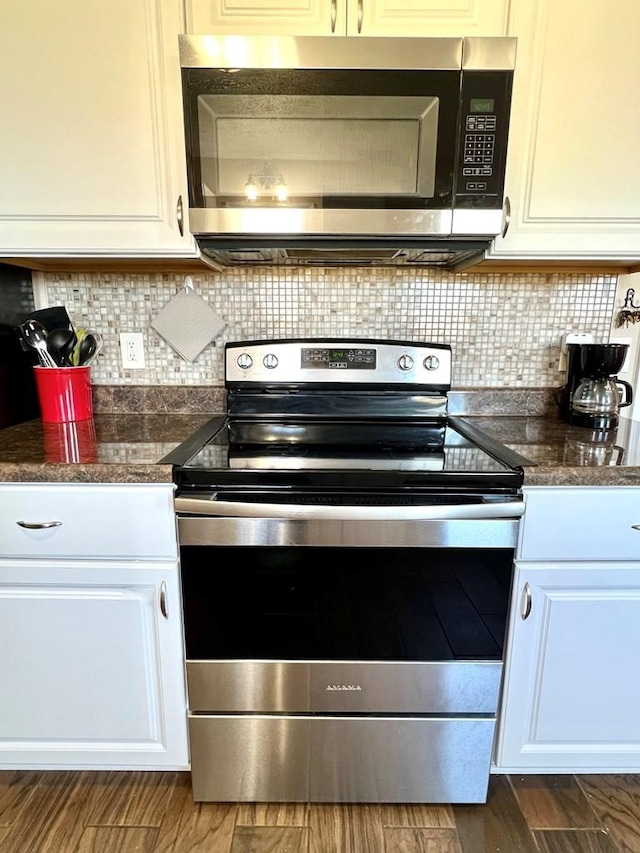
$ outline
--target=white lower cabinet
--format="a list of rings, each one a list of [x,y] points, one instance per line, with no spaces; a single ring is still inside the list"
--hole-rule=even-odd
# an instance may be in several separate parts
[[[496,772],[640,772],[640,679],[637,674],[640,657],[640,531],[631,530],[638,537],[626,539],[633,521],[640,522],[640,490],[636,488],[587,488],[525,489],[526,507],[515,570],[495,762]],[[618,547],[610,561],[602,556],[603,531],[614,538],[618,530]],[[567,535],[558,538],[556,558],[535,556],[548,551],[562,525]],[[565,545],[574,538],[576,559],[571,559],[572,549]]]
[[[0,567],[0,758],[0,768],[188,769],[187,725],[180,586],[174,543],[164,559],[133,559],[67,558],[48,559],[1,554]],[[173,487],[133,487],[129,497],[126,486],[117,487],[150,523],[151,517],[144,507],[145,498],[154,500]],[[65,487],[58,484],[40,488],[59,501],[58,515],[66,521]],[[96,513],[100,513],[100,494],[115,487],[86,485],[87,498]],[[158,512],[154,522],[156,528],[176,529],[172,513]],[[109,515],[102,515],[106,529],[109,525]],[[7,499],[12,486],[2,487]],[[79,487],[68,486],[72,495]],[[37,523],[34,511],[31,523]]]

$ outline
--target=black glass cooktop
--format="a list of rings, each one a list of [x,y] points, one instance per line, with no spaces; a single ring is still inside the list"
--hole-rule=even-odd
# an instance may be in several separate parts
[[[458,483],[520,486],[523,478],[521,466],[529,461],[493,440],[476,428],[457,418],[411,421],[345,423],[329,419],[269,421],[218,418],[210,421],[162,461],[173,463],[177,485],[195,485],[238,484],[287,477],[294,483],[296,477],[310,483],[327,484],[331,480],[350,485],[380,483],[406,485],[452,482]]]

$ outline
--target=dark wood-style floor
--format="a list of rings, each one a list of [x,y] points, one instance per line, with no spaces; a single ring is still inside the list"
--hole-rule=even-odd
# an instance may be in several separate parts
[[[520,853],[640,853],[640,776],[492,776],[487,805],[457,806],[193,804],[188,773],[0,771],[0,852],[7,853],[187,853]]]

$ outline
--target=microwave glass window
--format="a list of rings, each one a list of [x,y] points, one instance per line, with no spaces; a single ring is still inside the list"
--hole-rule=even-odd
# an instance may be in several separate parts
[[[439,103],[438,97],[374,97],[281,95],[207,95],[198,97],[200,165],[203,192],[207,206],[268,206],[290,203],[320,205],[323,199],[339,197],[403,197],[429,199],[434,197]]]

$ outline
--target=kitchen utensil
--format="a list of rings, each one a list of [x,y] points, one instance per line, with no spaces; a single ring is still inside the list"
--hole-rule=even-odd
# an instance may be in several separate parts
[[[76,333],[71,328],[59,328],[51,331],[47,334],[46,341],[48,350],[51,354],[58,365],[63,367],[72,365],[71,356],[77,341]]]
[[[57,365],[54,359],[48,350],[46,338],[47,332],[44,326],[36,320],[30,319],[23,323],[20,327],[23,336],[27,344],[36,350],[42,366],[55,368]]]
[[[103,346],[103,339],[101,334],[92,330],[85,330],[84,335],[78,346],[78,364],[84,366],[90,366],[95,360]]]

